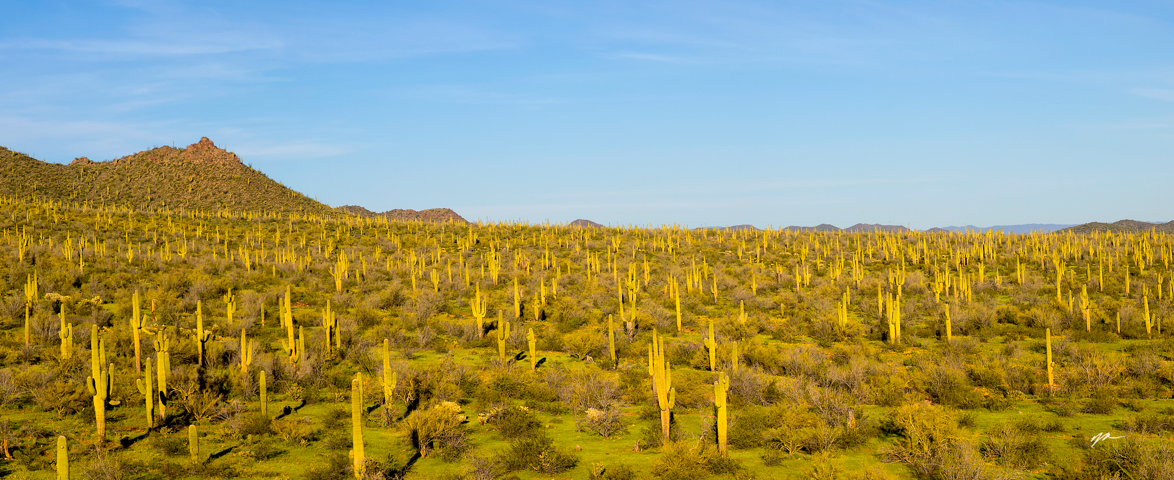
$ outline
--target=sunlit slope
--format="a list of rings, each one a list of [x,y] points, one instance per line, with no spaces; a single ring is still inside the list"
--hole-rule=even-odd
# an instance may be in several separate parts
[[[159,208],[213,211],[223,209],[245,211],[327,213],[330,208],[269,178],[265,174],[242,163],[238,156],[215,146],[209,139],[205,138],[185,148],[160,147],[104,162],[94,162],[84,157],[78,158],[68,165],[43,162],[23,154],[0,147],[0,194],[13,197],[155,209]]]

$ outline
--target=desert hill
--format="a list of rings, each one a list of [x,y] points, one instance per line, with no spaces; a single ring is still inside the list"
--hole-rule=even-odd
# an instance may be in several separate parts
[[[183,148],[159,147],[103,162],[96,162],[82,156],[67,165],[40,161],[25,154],[0,147],[0,196],[150,209],[193,210],[211,211],[229,209],[234,211],[298,213],[325,215],[341,213],[370,217],[385,217],[393,221],[466,222],[450,209],[442,208],[419,211],[397,209],[377,214],[357,205],[332,208],[270,179],[262,172],[244,164],[237,155],[218,147],[205,136],[198,142]]]
[[[1163,223],[1152,223],[1126,219],[1111,223],[1093,222],[1074,226],[1059,231],[1061,232],[1084,233],[1090,233],[1095,231],[1106,232],[1146,232],[1152,230],[1159,232],[1174,232],[1174,221]]]
[[[434,223],[441,223],[450,221],[460,223],[469,223],[464,218],[449,208],[437,208],[421,210],[403,209],[395,209],[379,213],[373,212],[361,206],[348,205],[339,207],[335,210],[368,218],[383,217],[395,221],[420,221]]]
[[[82,156],[67,165],[44,162],[0,146],[0,195],[58,201],[100,204],[153,209],[160,208],[210,211],[224,208],[237,211],[292,212],[323,214],[331,211],[328,207],[269,178],[263,173],[243,164],[237,155],[215,146],[207,137],[185,148],[159,147],[104,162],[96,162]]]

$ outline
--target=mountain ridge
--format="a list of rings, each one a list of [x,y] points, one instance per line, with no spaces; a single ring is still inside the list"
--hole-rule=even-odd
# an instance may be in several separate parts
[[[0,195],[21,198],[35,198],[53,201],[87,203],[144,209],[205,210],[229,209],[239,211],[295,213],[324,215],[349,214],[367,217],[381,216],[396,221],[466,221],[460,215],[448,208],[423,210],[396,209],[377,214],[361,207],[348,206],[335,209],[270,178],[263,172],[243,163],[240,157],[215,145],[207,136],[184,148],[162,146],[101,162],[81,156],[66,164],[45,162],[23,153],[0,146]]]

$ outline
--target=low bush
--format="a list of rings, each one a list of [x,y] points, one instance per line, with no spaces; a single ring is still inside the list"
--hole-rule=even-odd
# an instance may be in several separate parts
[[[553,440],[543,434],[518,438],[511,442],[510,449],[500,455],[499,460],[506,471],[530,470],[546,474],[559,473],[572,468],[578,463],[578,458],[573,454],[553,446]]]

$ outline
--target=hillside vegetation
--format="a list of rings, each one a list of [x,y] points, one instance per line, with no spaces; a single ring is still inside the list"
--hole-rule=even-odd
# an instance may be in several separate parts
[[[243,164],[237,155],[216,147],[207,137],[185,148],[160,147],[104,162],[94,162],[82,157],[67,165],[43,162],[0,146],[0,195],[96,205],[107,205],[144,209],[168,209],[176,211],[215,211],[221,209],[240,211],[318,214],[326,213],[329,208],[270,179],[261,172]]]
[[[122,208],[0,198],[0,476],[50,480],[65,457],[72,478],[184,479],[189,478],[627,479],[774,478],[1151,478],[1174,477],[1174,348],[1170,344],[1172,238],[1164,233],[1031,234],[612,228],[537,225],[398,222],[379,217]]]

